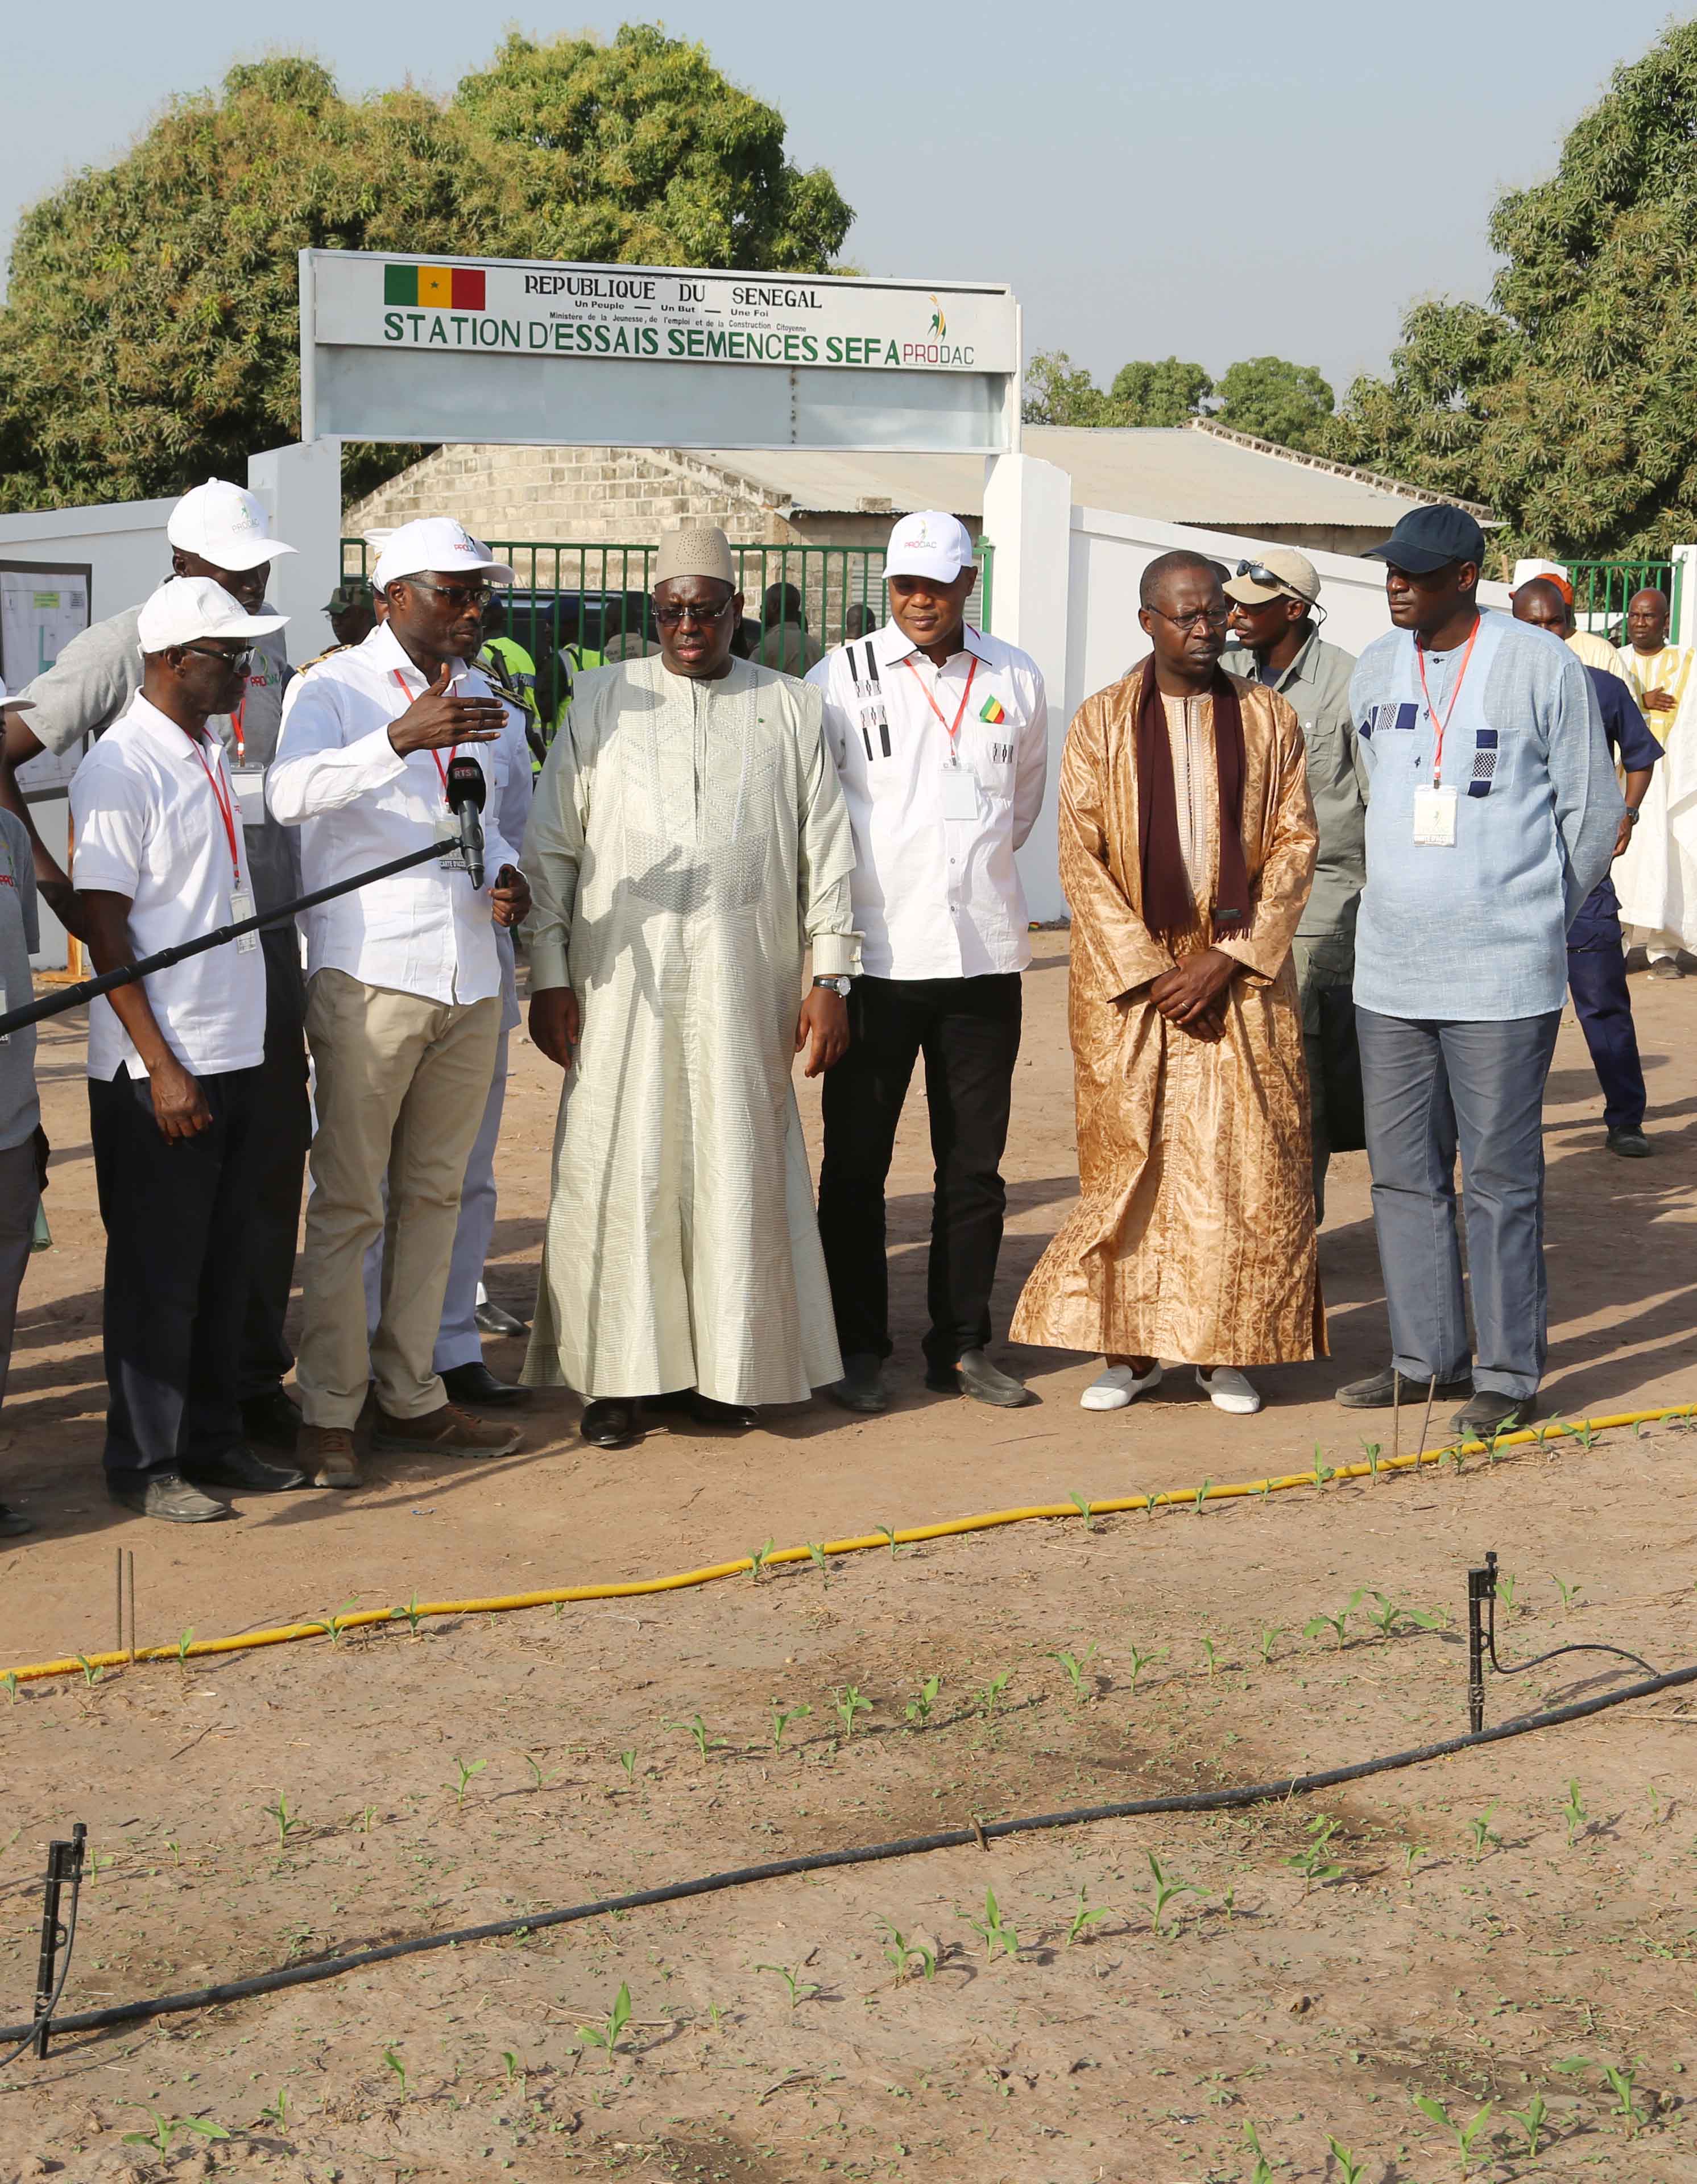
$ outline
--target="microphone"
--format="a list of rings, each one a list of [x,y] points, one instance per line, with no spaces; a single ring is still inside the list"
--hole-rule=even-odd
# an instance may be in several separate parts
[[[486,800],[487,785],[483,770],[474,757],[457,755],[450,759],[445,777],[448,806],[458,817],[462,855],[474,890],[481,890],[484,883],[484,840],[480,814]]]

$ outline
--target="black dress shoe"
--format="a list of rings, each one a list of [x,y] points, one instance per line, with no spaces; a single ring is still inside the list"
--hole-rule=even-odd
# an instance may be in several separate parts
[[[20,1537],[38,1529],[33,1520],[11,1509],[5,1504],[0,1502],[0,1537]]]
[[[450,1400],[477,1408],[508,1407],[529,1402],[530,1390],[499,1380],[481,1360],[444,1370],[440,1375]]]
[[[605,1449],[625,1446],[637,1437],[640,1430],[640,1404],[637,1398],[595,1399],[585,1407],[580,1425],[581,1436],[590,1445]]]
[[[241,1492],[283,1492],[305,1485],[305,1472],[293,1465],[278,1465],[262,1460],[243,1444],[237,1444],[217,1455],[184,1462],[181,1474],[198,1486],[216,1486]]]
[[[1450,1425],[1458,1436],[1488,1440],[1496,1434],[1517,1430],[1538,1416],[1537,1396],[1517,1397],[1500,1391],[1481,1390],[1452,1416]]]
[[[1426,1401],[1432,1383],[1396,1373],[1389,1366],[1380,1372],[1343,1386],[1337,1392],[1336,1400],[1342,1407],[1365,1409],[1391,1408],[1399,1399],[1404,1405]],[[1436,1396],[1448,1400],[1471,1393],[1472,1383],[1471,1374],[1437,1381]]]
[[[494,1336],[514,1337],[524,1335],[529,1332],[528,1323],[507,1310],[492,1299],[487,1299],[475,1308],[474,1323],[480,1332]]]
[[[1606,1149],[1619,1156],[1635,1159],[1652,1156],[1653,1147],[1640,1127],[1608,1128],[1606,1134]]]
[[[752,1406],[727,1403],[707,1397],[693,1388],[646,1398],[646,1407],[652,1411],[684,1413],[698,1424],[740,1430],[750,1429],[759,1424],[759,1410]]]
[[[235,1513],[224,1503],[205,1495],[177,1471],[154,1472],[114,1472],[107,1474],[109,1498],[147,1517],[170,1523],[192,1524],[229,1519]]]
[[[301,1412],[280,1386],[261,1396],[243,1400],[240,1407],[246,1439],[293,1455],[301,1423]]]

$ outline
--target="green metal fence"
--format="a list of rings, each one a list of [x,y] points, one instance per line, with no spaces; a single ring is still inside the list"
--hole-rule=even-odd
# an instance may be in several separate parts
[[[514,567],[518,582],[505,596],[509,631],[536,661],[545,719],[550,717],[559,648],[604,652],[615,638],[654,639],[649,592],[656,545],[490,540],[491,551]],[[826,649],[886,619],[882,546],[732,545],[748,628],[744,637],[757,655],[795,672]],[[977,626],[989,629],[993,608],[993,549],[982,541],[976,550],[981,579],[969,611]],[[357,536],[342,540],[343,579],[364,579],[378,550]],[[768,618],[765,595],[774,588],[790,588],[792,596],[776,600]]]
[[[1566,563],[1574,590],[1573,609],[1577,627],[1604,636],[1617,645],[1626,644],[1626,609],[1633,594],[1642,589],[1659,590],[1670,600],[1670,634],[1675,642],[1681,640],[1681,566],[1670,559],[1647,558],[1630,560],[1580,560]]]

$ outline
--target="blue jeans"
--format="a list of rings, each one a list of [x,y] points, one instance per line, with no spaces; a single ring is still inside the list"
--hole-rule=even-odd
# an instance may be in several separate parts
[[[1454,1379],[1467,1373],[1470,1358],[1456,1216],[1455,1166],[1460,1148],[1476,1341],[1474,1388],[1522,1398],[1535,1393],[1546,1362],[1547,1291],[1543,1252],[1543,1098],[1561,1012],[1497,1022],[1451,1022],[1394,1017],[1356,1009],[1376,1231],[1386,1289],[1394,1367],[1411,1380]]]

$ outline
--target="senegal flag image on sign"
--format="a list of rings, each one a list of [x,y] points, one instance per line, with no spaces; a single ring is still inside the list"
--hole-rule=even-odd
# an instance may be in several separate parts
[[[999,725],[1006,717],[1004,709],[994,697],[989,697],[981,709],[980,719],[989,725]]]
[[[389,264],[384,267],[384,301],[386,305],[465,311],[482,311],[485,308],[485,270],[440,265],[412,265]]]

